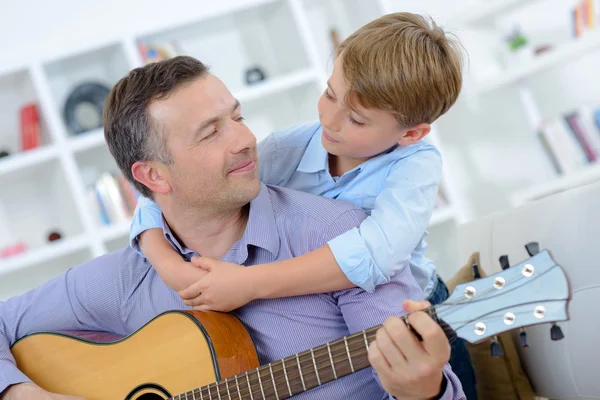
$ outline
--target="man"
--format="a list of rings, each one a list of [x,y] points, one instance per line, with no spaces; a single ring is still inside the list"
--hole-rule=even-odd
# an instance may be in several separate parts
[[[105,135],[110,149],[125,176],[145,195],[153,198],[163,211],[165,238],[186,258],[199,254],[248,266],[293,257],[324,245],[330,239],[359,224],[365,216],[362,211],[348,204],[289,190],[262,185],[257,178],[256,139],[242,121],[240,106],[220,80],[209,73],[203,64],[191,57],[179,57],[133,70],[114,87],[107,101],[104,119]],[[24,295],[0,304],[0,390],[5,399],[67,399],[62,396],[47,393],[30,382],[15,366],[8,348],[20,337],[39,330],[101,330],[123,335],[131,333],[165,310],[187,308],[177,293],[167,287],[154,270],[140,255],[129,247],[84,264]],[[422,298],[422,292],[407,269],[372,293],[357,289],[317,295],[255,301],[234,312],[248,329],[256,345],[261,363],[267,363],[381,323],[389,316],[403,314],[401,300]],[[411,322],[424,338],[421,344],[398,319],[388,320],[371,347],[370,359],[380,373],[382,385],[398,399],[436,398],[453,399],[464,398],[458,381],[447,365],[449,345],[441,329],[422,312],[411,315]],[[388,397],[371,369],[366,369],[301,394],[298,399],[371,399]]]

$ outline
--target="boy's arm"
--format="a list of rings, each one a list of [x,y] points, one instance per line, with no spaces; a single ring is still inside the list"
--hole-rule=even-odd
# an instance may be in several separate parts
[[[165,283],[174,290],[178,291],[186,288],[206,275],[205,271],[195,267],[190,263],[185,261],[165,239],[163,230],[162,213],[158,205],[153,201],[140,195],[133,218],[130,231],[130,244],[138,253],[146,258],[154,268]]]
[[[434,208],[441,175],[441,158],[435,149],[411,156],[392,166],[382,191],[378,196],[370,216],[363,220],[358,228],[353,228],[329,241],[327,245],[306,254],[287,260],[253,267],[250,278],[257,289],[256,295],[260,298],[268,298],[327,292],[359,286],[368,291],[374,290],[375,286],[387,282],[402,263],[410,258],[412,252],[423,236]]]
[[[204,303],[206,310],[229,311],[257,298],[272,298],[328,292],[357,286],[372,292],[376,286],[389,281],[390,277],[411,257],[411,253],[424,235],[434,208],[441,175],[441,158],[437,149],[431,148],[408,157],[391,166],[384,188],[377,197],[372,213],[360,225],[332,238],[326,245],[298,257],[273,263],[257,265],[234,274],[227,273],[226,280],[218,275],[236,267],[232,264],[209,259],[200,259],[196,265],[210,269],[212,273],[202,280],[200,285],[186,289],[182,294],[183,299],[192,299],[202,292],[204,297],[187,304],[197,306]]]
[[[31,333],[43,331],[77,331],[81,330],[102,331],[123,334],[123,325],[120,312],[125,290],[122,278],[119,274],[121,260],[113,253],[69,270],[65,273],[22,295],[0,302],[0,394],[10,385],[31,381],[28,377],[18,370],[10,350],[11,346],[19,339]]]

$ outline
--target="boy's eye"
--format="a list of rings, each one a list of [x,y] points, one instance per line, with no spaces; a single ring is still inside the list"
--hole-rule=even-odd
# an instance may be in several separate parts
[[[364,123],[359,122],[355,120],[352,116],[349,116],[349,119],[351,123],[357,126],[364,126]]]
[[[332,95],[330,94],[328,89],[326,89],[324,93],[326,98],[330,100],[333,100],[334,99]]]
[[[244,117],[240,115],[241,116],[236,117],[235,120],[237,122],[242,123],[245,119]]]

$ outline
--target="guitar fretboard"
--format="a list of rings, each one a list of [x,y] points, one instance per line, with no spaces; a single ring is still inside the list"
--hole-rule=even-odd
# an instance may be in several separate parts
[[[374,327],[309,350],[257,368],[173,397],[174,400],[248,400],[285,399],[360,370],[370,366],[368,359],[368,345],[375,337],[377,331],[382,325]],[[428,313],[439,323],[434,309],[429,309]]]

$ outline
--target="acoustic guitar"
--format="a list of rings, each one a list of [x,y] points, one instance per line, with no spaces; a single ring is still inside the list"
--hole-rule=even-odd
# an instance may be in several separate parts
[[[197,400],[242,399],[285,399],[368,367],[367,348],[379,327],[374,327],[269,364],[260,366],[253,342],[243,325],[235,316],[227,313],[184,311],[169,311],[158,316],[137,331],[123,338],[83,338],[71,334],[56,332],[34,333],[16,342],[11,349],[19,368],[38,385],[51,392],[81,396],[89,400],[156,400],[160,399]],[[449,337],[456,335],[474,343],[512,329],[543,323],[553,323],[552,339],[560,339],[560,329],[554,322],[567,320],[566,305],[571,295],[565,272],[552,258],[546,249],[521,263],[494,275],[457,286],[447,302],[426,310],[444,329]]]

